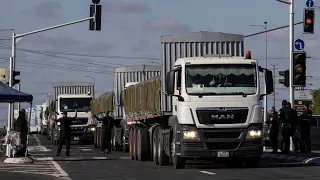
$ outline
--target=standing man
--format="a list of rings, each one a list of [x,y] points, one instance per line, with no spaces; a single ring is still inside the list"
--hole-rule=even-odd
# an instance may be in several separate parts
[[[101,135],[101,144],[100,146],[101,154],[104,154],[107,147],[108,151],[107,153],[111,153],[111,130],[113,127],[113,120],[114,120],[110,115],[109,117],[109,112],[107,112],[107,116],[106,116],[102,118],[98,118],[95,114],[94,118],[101,122],[102,122]]]
[[[302,144],[301,152],[311,152],[311,145],[310,128],[310,124],[312,119],[312,115],[313,113],[311,109],[310,111],[310,104],[307,102],[304,106],[304,111],[301,116],[300,128]]]
[[[60,122],[60,128],[59,139],[57,153],[56,155],[59,156],[61,152],[63,144],[64,142],[66,146],[66,156],[70,156],[70,150],[71,132],[71,121],[75,120],[77,117],[77,110],[75,110],[75,115],[73,118],[69,117],[67,117],[67,112],[62,112],[62,117],[55,121]]]
[[[267,120],[268,128],[268,132],[270,135],[270,140],[272,145],[272,149],[273,149],[272,153],[277,153],[278,147],[277,148],[278,140],[279,126],[278,119],[278,115],[276,111],[275,112],[275,107],[271,107],[268,122]]]
[[[290,139],[292,123],[291,120],[292,120],[292,116],[291,109],[287,107],[287,102],[288,101],[284,100],[282,102],[282,107],[279,111],[280,113],[280,117],[281,131],[283,139],[283,140],[285,144],[283,151],[283,153],[288,153],[290,150]]]

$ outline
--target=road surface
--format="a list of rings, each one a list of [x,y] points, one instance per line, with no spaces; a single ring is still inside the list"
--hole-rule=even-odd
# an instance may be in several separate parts
[[[296,180],[300,179],[309,180],[318,180],[320,177],[319,167],[307,165],[303,163],[265,159],[262,160],[260,167],[256,168],[229,168],[222,165],[206,164],[202,162],[189,165],[186,169],[176,170],[171,166],[164,167],[160,167],[151,162],[140,162],[130,160],[127,153],[119,152],[114,152],[110,155],[101,155],[98,150],[94,150],[93,145],[71,145],[71,157],[65,157],[65,151],[64,149],[59,158],[55,156],[56,147],[49,144],[44,136],[34,135],[30,140],[30,152],[35,158],[35,163],[26,165],[9,164],[0,164],[0,177],[7,180],[19,179],[28,180],[40,179],[53,180],[98,180],[102,179],[115,180],[136,180],[152,178],[154,180],[174,180],[178,179],[195,180],[200,179],[205,180],[209,179],[220,180],[246,180],[250,179],[279,180],[287,179]]]

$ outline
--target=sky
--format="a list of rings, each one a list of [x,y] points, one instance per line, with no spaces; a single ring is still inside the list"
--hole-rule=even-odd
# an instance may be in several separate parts
[[[160,36],[165,35],[201,31],[210,31],[241,34],[246,35],[264,30],[263,27],[248,25],[262,25],[266,22],[269,29],[289,24],[289,10],[288,6],[274,0],[219,0],[164,0],[160,1],[150,0],[101,0],[102,9],[102,31],[89,31],[89,22],[85,22],[24,37],[17,44],[16,69],[21,72],[21,91],[34,95],[34,104],[41,104],[45,102],[47,94],[52,92],[52,82],[71,81],[96,81],[96,96],[113,88],[113,71],[115,67],[143,64],[160,64]],[[2,0],[0,8],[0,57],[1,67],[8,67],[11,54],[10,40],[12,32],[23,33],[89,17],[90,0]],[[289,89],[278,83],[278,70],[288,69],[289,63],[289,29],[280,30],[268,33],[268,68],[272,64],[276,64],[276,102],[278,106],[282,99],[289,99]],[[320,76],[317,72],[320,59],[319,48],[320,30],[319,23],[316,22],[315,35],[302,35],[302,25],[295,26],[295,39],[299,38],[304,40],[306,45],[304,49],[310,57],[307,61],[307,73],[313,78],[308,78],[309,88],[319,88]],[[265,35],[263,34],[245,39],[245,49],[252,50],[252,56],[258,60],[261,66],[265,66]],[[302,21],[305,0],[297,0],[295,4],[295,22]],[[0,124],[4,123],[7,116],[7,104],[0,104]],[[317,7],[315,21],[319,19],[319,11]],[[270,95],[268,107],[272,105],[273,99]],[[315,0],[315,6],[320,5],[320,0]],[[1,31],[1,29],[14,29],[14,31]]]

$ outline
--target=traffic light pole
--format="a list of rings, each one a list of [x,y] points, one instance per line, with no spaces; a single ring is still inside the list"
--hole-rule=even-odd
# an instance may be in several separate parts
[[[289,81],[290,97],[290,101],[293,109],[294,105],[294,95],[293,78],[293,54],[292,54],[294,50],[294,0],[291,0],[290,6],[289,21],[290,19],[289,26],[289,48],[290,50],[289,55],[290,59],[289,68]]]
[[[62,24],[50,27],[37,30],[29,32],[22,34],[17,34],[13,33],[12,38],[12,54],[10,58],[9,77],[9,87],[13,87],[13,72],[15,69],[16,46],[16,43],[22,38],[26,36],[38,33],[55,29],[62,27],[71,25],[79,23],[86,21],[93,20],[95,21],[96,17],[94,13],[94,16],[87,18]],[[13,130],[13,123],[14,107],[13,103],[9,103],[8,110],[8,123],[7,134],[10,133],[11,130]],[[8,157],[12,157],[11,148],[11,146],[7,146],[6,156]]]
[[[289,82],[290,96],[290,100],[292,108],[294,108],[294,95],[293,78],[293,53],[292,53],[294,49],[294,0],[291,0],[290,6],[289,19],[289,55],[290,59],[289,68]],[[293,141],[291,137],[290,140],[290,150],[293,151]]]

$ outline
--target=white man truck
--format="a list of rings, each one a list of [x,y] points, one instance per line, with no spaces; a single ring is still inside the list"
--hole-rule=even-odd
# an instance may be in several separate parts
[[[53,109],[55,113],[55,118],[53,119],[58,119],[62,117],[62,112],[67,112],[67,117],[75,117],[75,110],[77,110],[77,119],[71,122],[71,140],[81,142],[93,142],[94,139],[93,132],[96,129],[88,128],[91,123],[91,115],[90,108],[91,102],[94,97],[94,84],[86,82],[68,82],[66,83],[58,83],[53,85],[54,89],[54,99],[55,103],[50,103],[55,106]],[[53,143],[57,145],[58,135],[59,137],[60,124],[59,123],[52,125],[52,133],[51,138]]]
[[[226,162],[235,165],[241,162],[246,162],[250,165],[257,166],[260,160],[260,156],[263,152],[262,137],[263,122],[261,101],[263,97],[273,92],[273,85],[272,72],[258,66],[258,62],[250,57],[252,53],[248,50],[245,57],[243,47],[243,35],[208,32],[200,32],[183,35],[162,36],[162,43],[163,69],[162,76],[127,87],[124,93],[125,120],[129,126],[129,149],[131,160],[151,160],[162,166],[172,163],[175,168],[184,168],[187,160],[202,159],[207,159]],[[260,79],[259,72],[264,72],[265,81]],[[265,82],[266,92],[259,86]]]

